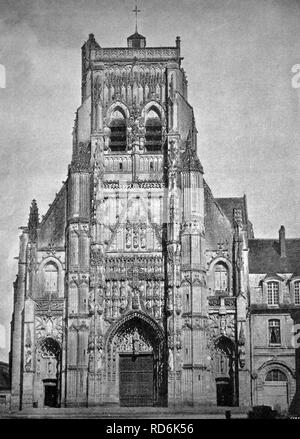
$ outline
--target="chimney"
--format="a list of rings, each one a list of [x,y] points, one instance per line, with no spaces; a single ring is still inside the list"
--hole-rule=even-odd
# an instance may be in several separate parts
[[[286,257],[286,246],[285,233],[285,229],[283,225],[281,225],[279,232],[279,239],[280,253],[280,257]]]

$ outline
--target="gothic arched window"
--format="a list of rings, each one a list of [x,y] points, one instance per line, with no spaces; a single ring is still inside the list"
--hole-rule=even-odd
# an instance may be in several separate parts
[[[218,262],[215,266],[214,269],[214,287],[215,291],[226,292],[229,290],[228,267],[222,262]]]
[[[162,148],[162,125],[160,116],[157,111],[151,108],[147,115],[145,127],[146,131],[145,136],[146,143],[145,141],[146,150],[149,152],[160,152]]]
[[[44,270],[44,292],[48,294],[57,294],[58,292],[58,268],[56,264],[52,262],[50,262],[45,265]]]
[[[111,132],[110,137],[110,148],[112,152],[122,152],[126,150],[126,121],[125,116],[121,110],[115,110],[112,116],[110,124],[110,128]]]

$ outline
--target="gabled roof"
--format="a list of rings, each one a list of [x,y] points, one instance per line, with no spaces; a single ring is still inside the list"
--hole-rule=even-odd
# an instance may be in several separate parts
[[[244,197],[235,197],[231,198],[215,198],[216,202],[218,203],[222,210],[231,222],[233,225],[233,217],[234,209],[239,209],[242,211],[243,223],[245,223],[247,219],[246,214]]]
[[[300,274],[300,239],[286,239],[286,257],[280,257],[280,250],[279,241],[274,239],[249,239],[249,273],[289,273]]]

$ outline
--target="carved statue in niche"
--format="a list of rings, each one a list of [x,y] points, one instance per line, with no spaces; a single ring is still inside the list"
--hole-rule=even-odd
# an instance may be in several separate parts
[[[96,184],[98,188],[97,194],[100,189],[101,189],[102,185],[102,179],[104,172],[103,148],[103,139],[101,138],[102,139],[97,139],[95,146],[94,157],[95,168],[96,178],[97,176]]]
[[[32,343],[31,338],[31,332],[30,327],[28,324],[27,327],[26,332],[25,347],[30,348],[31,348]]]
[[[117,281],[113,281],[112,288],[112,298],[114,299],[118,298],[118,285]]]
[[[117,317],[118,313],[118,283],[115,281],[113,281],[112,290],[112,317],[115,318]]]
[[[133,246],[134,248],[138,248],[138,227],[139,226],[135,225],[133,231]]]
[[[102,363],[103,357],[102,350],[103,352],[102,348],[99,348],[97,354],[97,370],[101,370],[102,368]]]
[[[153,297],[157,299],[160,297],[160,286],[159,281],[155,281],[154,284],[153,293]]]
[[[121,313],[125,311],[123,310],[125,310],[127,305],[127,301],[125,297],[123,296],[122,295],[120,302],[120,311]]]
[[[226,335],[226,321],[225,316],[222,316],[220,319],[220,332],[222,335]]]
[[[32,353],[31,348],[26,348],[25,351],[25,371],[27,372],[31,370],[32,360]]]
[[[104,293],[104,289],[103,286],[99,286],[97,292],[98,298],[97,311],[100,316],[103,312]]]
[[[182,336],[181,331],[178,327],[176,330],[176,334],[175,345],[177,350],[181,350],[182,348]]]
[[[95,81],[93,89],[94,97],[95,102],[97,102],[101,99],[102,93],[102,86],[100,77],[98,76]]]
[[[125,281],[121,281],[120,288],[120,312],[123,312],[125,309],[127,304],[126,291]]]
[[[111,295],[110,286],[110,282],[108,281],[106,281],[106,288],[105,292],[106,298],[109,298],[110,300]]]
[[[160,316],[160,302],[158,298],[157,299],[157,295],[154,299],[153,308],[153,313],[155,318],[159,318]]]
[[[169,313],[172,314],[173,310],[173,291],[171,287],[169,287],[168,290],[167,304],[167,308]]]
[[[169,348],[168,361],[169,371],[171,371],[171,373],[174,369],[174,359],[173,350]]]
[[[128,122],[127,131],[128,147],[128,151],[131,151],[132,149],[133,131],[133,118],[131,117]]]
[[[94,350],[90,351],[89,356],[89,365],[88,363],[89,370],[90,372],[94,372],[95,368],[94,367],[94,351],[92,351]]]
[[[109,150],[109,144],[110,140],[111,130],[108,126],[104,126],[103,130],[104,136],[104,150],[107,151]]]
[[[176,360],[177,366],[178,368],[182,368],[183,366],[183,360],[181,352],[182,351],[177,349],[176,354]]]
[[[131,238],[132,228],[129,222],[127,222],[126,227],[126,247],[129,248],[131,247]]]
[[[139,292],[138,288],[134,288],[133,290],[132,303],[132,309],[138,309],[139,307]]]
[[[181,293],[179,288],[176,288],[175,303],[176,310],[176,314],[179,315],[181,313],[182,309],[182,304]]]
[[[152,282],[149,280],[147,280],[146,285],[146,296],[147,300],[150,300],[152,297]]]
[[[145,135],[146,131],[145,127],[145,123],[142,117],[140,118],[139,119],[139,125],[138,129],[139,131],[139,135],[142,139]]]
[[[90,352],[94,350],[95,348],[95,334],[93,330],[91,330],[91,331],[88,338],[88,351]]]
[[[89,314],[94,314],[95,310],[95,301],[94,292],[92,289],[89,294],[88,301],[88,308]]]
[[[141,248],[146,248],[146,226],[144,225],[141,226],[140,234],[140,238]]]
[[[97,338],[97,370],[101,370],[102,366],[103,356],[103,336],[101,333]]]
[[[143,282],[141,282],[139,289],[140,292],[139,295],[141,299],[144,299],[145,297],[146,292],[145,291],[145,286]]]
[[[151,306],[151,301],[149,300],[147,300],[145,306],[147,311],[149,312],[151,310],[152,304]]]

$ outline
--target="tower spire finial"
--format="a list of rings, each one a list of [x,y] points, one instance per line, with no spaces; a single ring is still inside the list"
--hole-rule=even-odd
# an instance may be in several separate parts
[[[136,23],[135,30],[136,34],[138,32],[138,28],[137,24],[138,18],[138,13],[142,11],[138,9],[137,4],[137,0],[136,0],[136,4],[134,9],[131,11],[135,13],[135,19]]]

